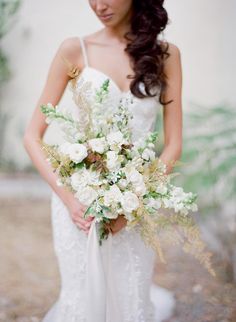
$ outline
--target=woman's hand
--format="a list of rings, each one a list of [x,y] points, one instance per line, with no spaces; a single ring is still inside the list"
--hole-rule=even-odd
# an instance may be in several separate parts
[[[78,199],[77,199],[72,195],[66,203],[66,205],[70,213],[72,220],[81,230],[85,231],[86,234],[88,234],[91,224],[94,218],[95,217],[88,216],[90,217],[86,218],[83,217],[86,210],[87,210],[87,206],[84,205],[80,203]]]
[[[106,225],[106,227],[110,233],[111,232],[114,235],[115,234],[125,227],[127,225],[127,221],[125,217],[123,216],[125,215],[119,215],[116,219],[112,219],[110,223]]]

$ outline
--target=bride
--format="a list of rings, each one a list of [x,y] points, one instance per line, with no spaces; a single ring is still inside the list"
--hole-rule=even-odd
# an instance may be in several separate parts
[[[107,78],[110,82],[110,102],[115,105],[119,100],[126,100],[133,117],[131,126],[134,141],[154,130],[158,109],[163,105],[164,145],[160,158],[167,166],[167,172],[172,171],[172,162],[180,158],[182,145],[182,114],[181,97],[182,77],[180,51],[175,45],[158,39],[168,22],[167,13],[163,6],[163,0],[89,0],[89,5],[105,28],[84,37],[75,37],[64,40],[58,49],[51,64],[45,86],[24,135],[24,145],[38,171],[52,188],[52,224],[55,250],[58,260],[61,277],[61,289],[58,300],[44,317],[43,322],[153,322],[158,320],[161,300],[151,295],[153,270],[155,255],[153,251],[146,246],[137,232],[125,230],[126,222],[122,214],[108,226],[110,232],[108,240],[98,247],[96,237],[91,232],[93,221],[92,216],[84,220],[83,215],[86,209],[72,193],[57,185],[57,175],[46,160],[39,143],[43,136],[47,127],[44,116],[40,110],[40,105],[50,102],[55,106],[59,103],[68,83],[74,85],[70,87],[76,108],[76,95],[79,95],[83,81],[89,81],[94,89],[98,88]]]

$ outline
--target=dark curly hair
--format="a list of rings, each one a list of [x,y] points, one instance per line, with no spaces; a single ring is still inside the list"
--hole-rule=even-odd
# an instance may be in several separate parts
[[[164,60],[169,57],[168,50],[169,46],[167,42],[160,42],[158,36],[166,27],[168,23],[168,15],[166,10],[163,6],[164,0],[133,0],[132,15],[130,25],[130,31],[124,35],[128,42],[125,50],[130,57],[133,64],[134,76],[128,75],[128,79],[133,79],[130,86],[131,92],[139,98],[150,97],[156,96],[160,88],[159,102],[163,105],[167,105],[173,101],[163,102],[161,97],[164,93],[167,85],[166,78],[167,78],[164,72]],[[142,92],[139,87],[140,83],[144,84],[145,92]],[[158,90],[154,94],[152,90],[154,88]]]

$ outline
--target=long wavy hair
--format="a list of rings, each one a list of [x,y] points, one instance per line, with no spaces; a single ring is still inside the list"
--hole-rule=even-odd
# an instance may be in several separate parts
[[[128,78],[133,79],[131,82],[130,89],[133,94],[139,98],[152,97],[158,94],[158,90],[160,90],[159,101],[162,105],[167,105],[173,101],[162,102],[162,97],[165,92],[167,85],[167,77],[164,72],[164,60],[169,57],[168,50],[169,46],[167,42],[161,42],[158,38],[159,34],[165,29],[169,21],[167,11],[163,6],[164,0],[133,0],[133,9],[130,25],[130,31],[124,35],[128,42],[125,50],[130,57],[133,64],[134,76],[128,74]],[[140,83],[143,83],[144,87],[144,93],[140,88]],[[155,92],[152,91],[154,87]]]

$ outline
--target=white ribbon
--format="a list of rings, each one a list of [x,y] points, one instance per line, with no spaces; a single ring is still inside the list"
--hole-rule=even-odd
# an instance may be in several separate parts
[[[99,242],[96,222],[93,219],[88,236],[87,245],[87,259],[86,282],[86,310],[87,322],[121,322],[123,321],[118,304],[117,290],[112,268],[112,234],[109,233],[108,239],[103,241],[100,247]]]

